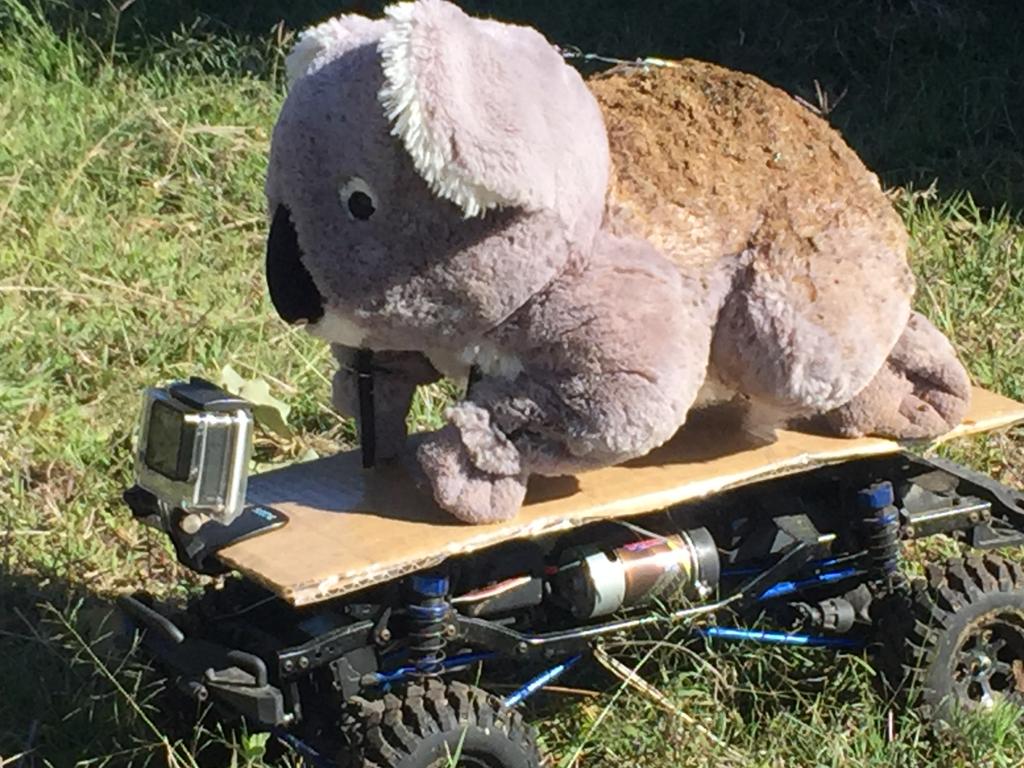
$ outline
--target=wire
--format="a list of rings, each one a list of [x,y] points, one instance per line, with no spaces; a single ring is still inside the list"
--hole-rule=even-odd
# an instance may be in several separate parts
[[[664,67],[671,68],[678,67],[678,63],[654,57],[639,58],[632,60],[627,60],[604,56],[593,53],[585,53],[576,46],[556,46],[556,50],[567,60],[576,59],[618,65],[649,67]]]

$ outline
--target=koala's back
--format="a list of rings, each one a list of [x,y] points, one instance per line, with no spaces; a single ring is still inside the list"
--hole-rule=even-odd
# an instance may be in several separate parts
[[[910,292],[913,286],[905,265],[906,236],[904,227],[872,174],[834,129],[786,93],[750,75],[693,60],[685,60],[672,67],[622,68],[591,78],[588,84],[601,106],[607,126],[613,165],[608,202],[610,228],[643,235],[682,266],[692,266],[749,248],[770,247],[796,260],[814,259],[826,240],[830,245],[849,237],[866,239],[864,249],[851,242],[851,251],[875,251],[875,258],[892,263],[896,287]]]

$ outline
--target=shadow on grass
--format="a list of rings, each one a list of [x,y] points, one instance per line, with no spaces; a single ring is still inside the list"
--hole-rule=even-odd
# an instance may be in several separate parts
[[[244,733],[214,724],[214,720],[179,693],[149,664],[110,598],[87,592],[52,574],[12,575],[0,571],[0,697],[0,763],[26,768],[49,766],[93,766],[168,765],[182,768],[226,765],[232,754],[227,744],[245,739]]]
[[[55,574],[11,575],[0,573],[0,657],[5,660],[0,666],[0,754],[8,758],[22,754],[20,765],[72,764],[79,759],[129,749],[128,741],[140,734],[126,718],[117,716],[116,690],[89,659],[87,649],[96,639],[93,632],[104,623],[101,603],[76,590]]]
[[[698,57],[755,73],[822,109],[887,185],[926,187],[937,179],[940,194],[968,190],[980,205],[1018,209],[1024,204],[1024,115],[1020,107],[1024,100],[1024,4],[985,0],[922,0],[852,3],[835,0],[804,0],[766,5],[759,0],[654,0],[641,5],[610,0],[578,0],[556,3],[545,0],[464,0],[460,4],[469,11],[538,26],[554,43],[614,57]],[[229,66],[244,66],[261,75],[280,69],[267,63],[267,40],[286,41],[286,33],[342,11],[376,15],[385,3],[375,0],[300,0],[288,3],[265,0],[140,0],[121,4],[92,1],[45,6],[55,27],[84,26],[100,50],[110,50],[113,38],[123,59],[139,61],[168,46],[227,38],[253,46],[250,59],[229,59]]]

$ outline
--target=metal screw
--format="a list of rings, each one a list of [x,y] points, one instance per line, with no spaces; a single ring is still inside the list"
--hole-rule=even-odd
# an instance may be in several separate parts
[[[379,642],[384,643],[389,642],[392,636],[391,630],[387,628],[383,628],[379,631],[378,636]]]
[[[201,527],[203,522],[201,517],[197,514],[187,514],[182,517],[179,524],[182,531],[188,535],[195,535]]]
[[[521,655],[525,655],[529,650],[528,645],[524,642],[520,642],[516,647],[516,652]]]
[[[289,672],[293,671],[294,667],[293,661],[289,659],[283,662],[282,667],[285,672]]]
[[[452,624],[448,624],[445,628],[444,633],[447,638],[451,639],[456,637],[458,632],[456,625]]]
[[[299,666],[301,669],[305,669],[309,667],[309,660],[306,656],[299,657]]]

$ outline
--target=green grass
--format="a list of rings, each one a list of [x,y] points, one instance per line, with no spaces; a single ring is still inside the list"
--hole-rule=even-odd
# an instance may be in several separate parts
[[[143,586],[170,599],[183,597],[198,580],[175,564],[165,542],[130,522],[118,498],[130,475],[130,448],[139,392],[148,383],[196,374],[215,376],[228,363],[245,376],[264,378],[292,408],[293,438],[259,435],[260,461],[283,462],[351,440],[352,428],[328,408],[331,362],[322,344],[282,326],[267,303],[262,276],[264,217],[261,188],[268,134],[282,95],[278,72],[288,37],[271,3],[238,3],[235,20],[202,3],[139,3],[118,16],[108,5],[43,6],[0,0],[0,434],[0,763],[28,749],[23,765],[189,764],[260,765],[262,738],[193,724],[162,707],[159,678],[102,654],[102,597]],[[746,1],[654,3],[642,15],[626,14],[611,1],[562,4],[507,1],[494,13],[540,24],[558,41],[617,56],[697,54],[756,71],[813,100],[815,78],[833,97],[850,89],[831,117],[886,180],[913,236],[920,306],[953,338],[979,384],[1024,399],[1024,232],[1020,130],[1011,118],[1020,96],[1020,11],[980,2],[969,11],[935,0],[901,11],[791,2],[770,18]],[[681,647],[636,645],[617,650],[671,701],[706,729],[662,710],[634,691],[553,698],[564,705],[539,713],[545,745],[562,765],[918,765],[1011,765],[1020,759],[1024,736],[1001,715],[968,726],[965,737],[934,740],[910,714],[892,709],[894,742],[885,737],[890,708],[870,689],[871,674],[860,657],[731,648],[695,658]],[[1024,439],[1019,432],[951,446],[953,454],[1011,483],[1024,484]],[[433,427],[443,396],[435,392],[417,405],[416,423]],[[329,5],[293,4],[291,24],[325,15]]]

